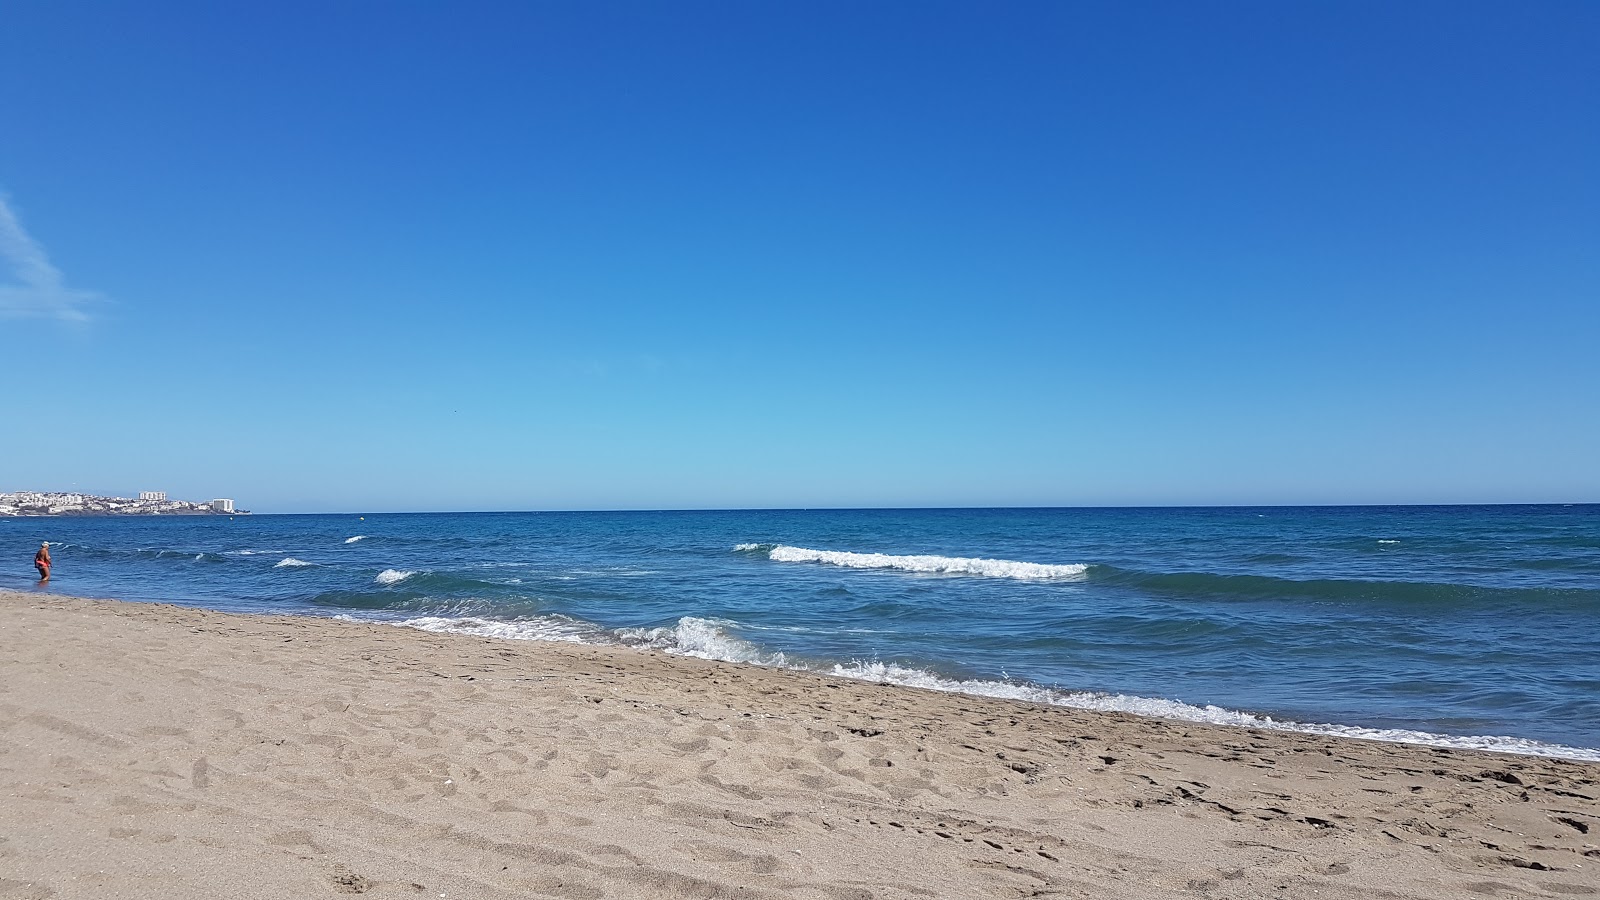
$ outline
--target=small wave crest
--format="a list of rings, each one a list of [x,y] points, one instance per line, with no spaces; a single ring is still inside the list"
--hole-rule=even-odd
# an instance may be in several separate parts
[[[859,569],[892,569],[919,573],[968,575],[1025,580],[1043,580],[1082,579],[1089,568],[1083,564],[1050,564],[979,558],[949,557],[930,555],[896,555],[820,550],[775,544],[767,553],[771,560],[781,562],[814,562]],[[755,550],[765,545],[742,545],[734,549]]]
[[[291,568],[308,567],[316,565],[316,564],[298,559],[293,557],[286,557],[275,564],[273,568]]]
[[[607,630],[595,624],[560,616],[534,616],[511,619],[492,619],[475,616],[434,616],[411,617],[395,624],[429,631],[458,633],[513,640],[557,641],[607,645],[621,645],[639,650],[650,650],[710,660],[749,663],[766,666],[791,668],[782,652],[766,653],[754,644],[732,635],[725,629],[733,623],[722,620],[693,617],[682,617],[674,625],[654,628],[625,628]]]
[[[353,544],[363,540],[368,536],[362,535],[357,535],[348,538],[342,543],[347,544]]]
[[[401,570],[389,568],[382,571],[375,576],[374,583],[386,586],[397,584],[417,574],[415,571]]]
[[[468,634],[499,639],[553,641],[584,643],[597,643],[602,635],[596,626],[558,616],[540,616],[506,620],[497,620],[468,616],[455,617],[441,616],[424,616],[404,620],[396,624],[427,631]]]
[[[682,616],[675,625],[668,627],[619,629],[615,635],[624,644],[639,649],[648,649],[711,660],[743,662],[782,667],[787,665],[783,652],[765,653],[756,645],[728,633],[725,627],[734,623],[721,620]]]

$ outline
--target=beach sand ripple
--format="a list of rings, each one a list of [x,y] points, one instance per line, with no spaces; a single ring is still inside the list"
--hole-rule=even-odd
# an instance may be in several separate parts
[[[485,638],[331,620],[233,615],[185,608],[0,593],[0,898],[198,897],[701,898],[1153,897],[1430,898],[1600,895],[1600,764],[1197,725],[935,692],[618,648]]]

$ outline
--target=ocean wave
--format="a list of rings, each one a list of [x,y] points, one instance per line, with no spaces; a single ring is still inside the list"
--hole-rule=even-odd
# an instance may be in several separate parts
[[[968,575],[1025,580],[1045,580],[1082,579],[1089,567],[1083,564],[1050,564],[979,558],[948,557],[931,555],[896,555],[820,550],[774,544],[767,553],[771,560],[781,562],[815,562],[851,568],[870,569],[891,569],[919,573]],[[740,544],[734,549],[753,550],[766,545]]]
[[[395,624],[427,631],[456,633],[511,640],[530,640],[587,643],[602,642],[602,634],[598,626],[558,616],[543,616],[527,617],[511,620],[496,620],[470,616],[453,617],[443,616],[424,616],[404,620]]]
[[[571,580],[578,577],[615,578],[646,577],[659,574],[658,570],[643,569],[627,566],[616,566],[597,569],[571,569],[566,572],[572,578],[562,578],[562,580]]]
[[[397,584],[419,573],[415,571],[399,570],[390,568],[384,570],[376,575],[374,579],[374,583],[387,586]]]
[[[1304,600],[1314,602],[1384,602],[1397,604],[1480,605],[1490,606],[1576,604],[1586,607],[1600,599],[1600,590],[1581,587],[1531,587],[1495,586],[1455,583],[1326,578],[1296,579],[1265,575],[1194,572],[1152,572],[1105,565],[1092,566],[1088,576],[1096,583],[1180,596],[1187,599],[1206,598],[1257,600]]]
[[[693,617],[682,617],[671,627],[618,629],[614,634],[621,643],[639,649],[647,649],[711,660],[752,663],[761,665],[783,667],[788,664],[783,652],[765,653],[756,645],[728,633],[725,626],[733,624],[724,620]]]
[[[314,607],[330,607],[367,610],[382,614],[388,614],[403,610],[438,614],[435,604],[423,595],[384,589],[366,590],[333,590],[320,592],[306,601]],[[417,609],[421,604],[427,604],[427,608]]]
[[[305,561],[292,557],[286,557],[275,564],[273,568],[288,568],[309,567],[317,564]]]
[[[733,624],[726,620],[682,616],[674,625],[654,628],[631,627],[608,630],[594,624],[560,616],[535,616],[504,620],[489,619],[473,616],[425,616],[405,620],[395,624],[435,631],[471,634],[517,640],[552,640],[603,645],[620,645],[639,650],[654,651],[718,661],[751,663],[766,666],[791,668],[784,654],[764,652],[755,644],[732,635],[725,629]]]
[[[1379,544],[1383,544],[1387,545],[1392,544],[1398,544],[1402,542],[1400,540],[1386,539],[1378,539],[1377,542]]]
[[[157,560],[161,559],[195,561],[223,562],[228,560],[225,554],[188,548],[167,548],[145,547],[130,548],[98,547],[61,541],[50,541],[49,545],[53,554],[65,554],[71,551],[74,556],[81,554],[89,558],[121,560],[130,557]]]
[[[362,535],[357,535],[348,538],[342,543],[347,544],[353,544],[363,540],[368,536]]]
[[[432,615],[409,618],[392,624],[436,632],[460,633],[511,640],[553,641],[629,647],[713,660],[783,667],[786,659],[782,653],[765,654],[753,644],[728,634],[719,620],[683,616],[674,626],[651,628],[624,628],[609,630],[595,624],[562,616],[530,616],[511,619],[492,619],[476,616],[451,616]],[[363,621],[347,616],[340,616],[353,621]]]

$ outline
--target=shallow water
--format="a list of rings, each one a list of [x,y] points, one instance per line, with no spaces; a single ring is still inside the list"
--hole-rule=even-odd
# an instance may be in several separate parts
[[[0,575],[0,587],[30,589],[31,555],[40,540],[51,540],[57,565],[51,591],[179,602],[227,610],[345,616],[507,637],[621,643],[721,659],[806,667],[842,675],[1148,714],[1600,759],[1600,505],[1571,506],[663,512],[0,519],[0,551],[17,562]]]

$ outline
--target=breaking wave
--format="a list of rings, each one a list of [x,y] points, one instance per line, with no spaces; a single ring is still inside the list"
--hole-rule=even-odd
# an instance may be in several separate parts
[[[290,568],[309,567],[317,564],[305,561],[292,557],[286,557],[275,564],[273,568]]]
[[[366,535],[358,535],[347,538],[343,543],[346,544],[353,544],[365,539]]]
[[[392,569],[386,569],[376,575],[373,581],[377,584],[386,586],[397,584],[417,574],[415,571],[400,570]]]
[[[674,626],[648,629],[640,628],[619,629],[615,633],[621,643],[639,649],[648,649],[711,660],[752,663],[762,665],[786,667],[787,661],[783,652],[765,653],[756,645],[728,633],[724,626],[734,624],[725,620],[682,616]]]
[[[630,647],[718,661],[751,663],[766,666],[801,669],[806,667],[790,664],[782,652],[766,653],[756,645],[728,633],[725,627],[734,623],[722,620],[683,616],[672,626],[650,628],[634,627],[608,630],[594,624],[561,616],[539,615],[506,620],[489,619],[475,616],[426,616],[407,619],[394,624],[430,631],[468,634],[514,640],[544,640]]]
[[[814,562],[859,569],[891,569],[919,573],[967,575],[1025,580],[1082,579],[1089,567],[1083,564],[1050,564],[979,558],[949,557],[930,555],[896,555],[820,550],[782,545],[739,544],[734,550],[749,551],[767,548],[768,558],[780,562]]]

